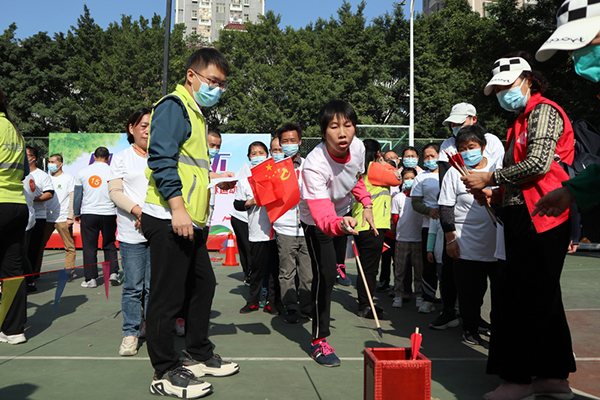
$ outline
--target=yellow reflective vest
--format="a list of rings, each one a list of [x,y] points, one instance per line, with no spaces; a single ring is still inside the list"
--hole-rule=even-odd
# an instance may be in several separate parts
[[[27,161],[25,154],[25,143],[23,138],[8,119],[5,113],[0,112],[0,203],[7,203],[26,204],[24,193],[23,184],[25,165]]]
[[[368,173],[363,174],[363,179],[367,190],[371,195],[371,200],[373,204],[373,214],[376,229],[390,229],[391,225],[391,197],[390,188],[386,186],[374,186],[369,182]],[[356,202],[353,206],[352,211],[352,217],[358,220],[358,224],[354,229],[358,231],[365,231],[371,228],[368,223],[361,227],[362,223],[364,206],[360,202]]]
[[[191,135],[179,148],[177,171],[182,184],[182,195],[186,209],[194,224],[200,227],[205,227],[209,213],[209,205],[210,193],[207,187],[209,180],[209,170],[210,164],[206,140],[206,127],[204,118],[198,109],[192,97],[183,85],[178,85],[175,91],[166,97],[175,96],[185,106],[191,125]],[[146,202],[170,208],[169,204],[160,194],[152,175],[152,171],[148,168],[146,173],[149,183]],[[151,144],[151,137],[149,137],[149,145]],[[164,97],[157,104],[163,101]]]

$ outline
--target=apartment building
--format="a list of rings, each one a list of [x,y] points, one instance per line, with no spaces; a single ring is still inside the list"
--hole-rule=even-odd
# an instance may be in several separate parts
[[[176,0],[175,11],[175,24],[184,23],[186,28],[186,35],[192,34],[196,34],[209,43],[218,39],[220,30],[229,26],[235,29],[239,29],[246,22],[258,23],[258,16],[265,14],[265,0]]]

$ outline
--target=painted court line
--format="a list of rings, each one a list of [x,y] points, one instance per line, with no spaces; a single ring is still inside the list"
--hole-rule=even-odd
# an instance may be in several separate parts
[[[76,356],[0,356],[0,360],[62,360],[117,361],[150,361],[149,357],[98,357]],[[301,361],[299,362],[308,361],[314,362],[309,356],[305,357],[227,357],[226,360],[241,361]],[[487,361],[487,358],[429,358],[434,362],[476,362]],[[575,361],[586,362],[596,362],[600,361],[600,357],[577,357]],[[363,357],[341,357],[341,361],[364,361]]]

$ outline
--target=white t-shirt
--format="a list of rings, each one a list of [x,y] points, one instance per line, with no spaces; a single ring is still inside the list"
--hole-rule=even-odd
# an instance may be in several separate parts
[[[233,218],[234,217],[243,222],[248,223],[248,215],[247,211],[239,211],[232,207],[230,214]],[[245,178],[251,174],[248,164],[244,163],[240,169],[236,174],[236,176],[239,179]],[[236,193],[238,189],[237,183],[235,189]]]
[[[138,205],[143,206],[148,186],[148,180],[145,175],[145,170],[147,166],[147,158],[138,155],[132,147],[130,147],[114,155],[109,170],[108,181],[120,179],[123,179],[123,194]],[[134,244],[147,242],[147,240],[135,226],[136,217],[130,213],[130,210],[125,211],[117,207],[117,218],[118,226],[117,239],[126,243]]]
[[[423,222],[423,216],[412,209],[411,199],[403,192],[395,196],[392,200],[391,213],[400,215],[396,226],[396,241],[409,242],[422,242],[421,233]]]
[[[249,241],[252,242],[259,242],[273,240],[270,236],[272,226],[265,207],[257,207],[256,205],[249,208],[247,212],[248,214],[248,219]],[[239,200],[246,201],[252,199],[254,196],[247,178],[243,178],[237,182],[237,187],[235,195],[235,200]]]
[[[33,191],[32,191],[29,183],[30,181],[30,174],[23,180],[24,194],[28,208],[28,223],[26,227],[26,231],[31,230],[36,223],[35,212],[33,205]]]
[[[334,205],[337,216],[343,216],[350,212],[354,201],[351,191],[356,185],[360,177],[364,172],[364,166],[365,148],[363,144],[358,138],[354,137],[350,145],[350,161],[341,164],[333,160],[326,147],[325,143],[321,143],[310,152],[303,163],[301,198],[299,205],[300,211],[300,218],[306,225],[316,225],[305,200],[324,199],[329,199]]]
[[[33,193],[34,198],[42,195],[45,191],[54,190],[51,178],[47,173],[39,169],[34,170],[36,171],[31,171],[29,175],[28,183]],[[46,202],[34,202],[33,204],[35,212],[35,219],[46,219],[47,216],[46,211]]]
[[[446,206],[454,206],[455,223],[457,240],[460,250],[460,258],[466,260],[493,262],[498,260],[494,256],[496,245],[496,230],[490,217],[484,207],[479,205],[472,194],[468,193],[466,188],[460,179],[461,175],[456,169],[452,168],[446,174],[443,180],[438,204]],[[479,172],[489,172],[495,169],[494,165],[489,164],[485,168],[473,170]]]
[[[305,235],[300,223],[300,213],[298,205],[293,207],[280,217],[273,223],[273,227],[276,233],[282,235],[300,237]],[[300,165],[295,170],[296,175],[300,189],[302,186],[302,173],[303,165],[305,160],[300,157]]]
[[[437,201],[440,189],[439,182],[439,176],[438,172],[432,172],[427,170],[420,173],[415,177],[411,191],[411,196],[415,197],[423,197],[423,202],[427,207],[434,208],[438,208],[438,203]],[[423,228],[429,228],[429,216],[423,216]]]
[[[245,211],[239,211],[232,207],[230,214],[231,217],[234,217],[239,220],[243,222],[248,223],[248,213]],[[237,191],[238,190],[236,186],[236,193]]]
[[[483,156],[487,158],[490,164],[494,165],[494,169],[501,169],[503,164],[504,152],[504,147],[498,137],[490,133],[486,133],[485,138],[487,143],[483,153]],[[444,141],[441,146],[438,159],[439,161],[448,162],[448,158],[444,151],[445,150],[451,152],[458,151],[455,146],[455,137],[453,136]]]
[[[110,167],[107,163],[97,161],[80,171],[76,180],[76,185],[83,187],[83,195],[81,209],[81,214],[108,215],[116,215],[116,207],[109,196],[108,183],[108,179]]]
[[[47,202],[47,222],[66,222],[69,209],[69,194],[74,192],[75,178],[69,174],[64,172],[58,176],[50,175],[55,191],[55,197]]]

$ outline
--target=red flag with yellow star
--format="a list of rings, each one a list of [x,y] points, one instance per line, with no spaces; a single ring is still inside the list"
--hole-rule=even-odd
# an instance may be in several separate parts
[[[276,163],[272,158],[268,158],[267,160],[251,169],[252,176],[248,178],[258,206],[265,206],[271,222],[272,223],[291,208],[298,204],[300,197],[298,182],[295,172],[293,162],[290,157]]]

